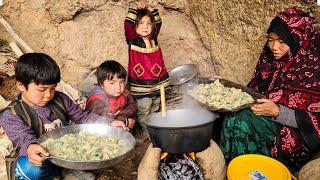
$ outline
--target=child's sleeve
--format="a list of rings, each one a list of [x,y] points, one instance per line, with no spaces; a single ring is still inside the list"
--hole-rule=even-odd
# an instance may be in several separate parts
[[[135,9],[131,8],[129,8],[128,11],[127,15],[125,19],[124,25],[125,33],[126,40],[129,45],[133,39],[134,40],[137,36],[137,35],[135,28],[136,18],[137,11]]]
[[[131,94],[128,90],[126,90],[127,96],[128,101],[127,99],[128,104],[125,109],[124,109],[118,114],[116,119],[118,120],[122,120],[125,121],[125,118],[131,118],[136,120],[137,118],[137,103],[133,96]]]
[[[11,111],[7,110],[0,114],[0,124],[3,128],[10,140],[19,147],[20,147],[20,154],[25,155],[27,154],[27,147],[31,144],[37,143],[38,141],[35,132],[22,120],[16,115],[13,115]]]
[[[159,33],[161,28],[162,22],[158,9],[153,9],[155,10],[151,10],[153,11],[151,12],[154,17],[155,21],[156,31],[156,35],[157,37]]]
[[[88,122],[92,123],[97,122],[101,122],[110,125],[113,119],[112,117],[107,115],[101,116],[92,112],[92,113],[88,111],[82,109],[76,104],[66,95],[62,93],[60,93],[63,99],[64,103],[69,119],[77,124],[87,123]]]
[[[108,113],[108,104],[106,103],[102,100],[98,98],[94,98],[94,96],[89,96],[87,100],[86,106],[86,110],[91,111],[89,112],[93,112],[99,115],[107,115]]]

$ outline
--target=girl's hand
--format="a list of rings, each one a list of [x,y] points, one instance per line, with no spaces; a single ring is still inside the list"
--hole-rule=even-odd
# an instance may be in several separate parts
[[[138,9],[137,4],[137,3],[133,3],[128,6],[131,8],[137,10]]]
[[[40,145],[38,144],[30,144],[27,149],[27,155],[30,162],[31,163],[37,166],[42,166],[42,165],[46,158],[45,157],[45,156],[49,156],[49,154],[47,150]],[[45,155],[43,156],[39,155],[41,154]]]
[[[251,106],[251,111],[252,109],[253,113],[259,116],[268,116],[277,117],[279,114],[280,113],[280,109],[278,105],[273,102],[272,100],[268,99],[257,99],[257,103]]]
[[[137,7],[137,9],[143,9],[148,7],[147,2],[145,0],[141,0],[136,3]]]

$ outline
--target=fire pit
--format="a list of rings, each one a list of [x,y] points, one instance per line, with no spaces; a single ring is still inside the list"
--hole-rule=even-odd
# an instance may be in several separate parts
[[[160,164],[158,172],[158,176],[160,180],[187,179],[203,180],[203,175],[201,171],[200,167],[194,160],[196,159],[191,159],[194,157],[189,157],[189,156],[185,154],[181,154],[177,155],[167,154],[167,156],[163,158],[160,162]]]
[[[169,153],[162,153],[161,149],[154,147],[150,144],[139,166],[138,171],[138,180],[155,180],[159,179],[163,180],[190,179],[210,179],[221,180],[225,179],[226,175],[226,166],[224,157],[220,149],[216,143],[211,139],[210,146],[201,152],[197,152],[194,161],[189,155],[185,154],[174,155]],[[161,155],[165,156],[161,160]],[[193,178],[187,178],[189,177],[195,177]],[[167,154],[166,156],[163,154]]]

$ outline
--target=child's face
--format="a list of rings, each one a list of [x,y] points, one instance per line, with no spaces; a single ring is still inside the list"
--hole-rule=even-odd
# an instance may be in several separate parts
[[[53,97],[55,93],[56,84],[48,85],[36,84],[32,82],[33,83],[28,84],[28,89],[26,89],[24,85],[20,82],[17,82],[17,86],[18,88],[22,93],[22,99],[30,106],[45,106]]]
[[[152,30],[152,24],[151,20],[149,16],[144,16],[138,23],[137,27],[136,28],[136,33],[141,36],[145,37],[151,34]]]
[[[111,80],[106,79],[101,86],[104,91],[107,95],[116,97],[122,94],[124,91],[126,83],[125,84],[125,79],[120,78],[120,79],[116,76]]]

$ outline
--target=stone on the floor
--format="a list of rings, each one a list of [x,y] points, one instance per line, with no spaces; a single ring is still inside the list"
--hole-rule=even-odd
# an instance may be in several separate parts
[[[320,178],[320,158],[318,158],[309,162],[305,165],[302,168],[299,172],[298,179],[301,180],[319,180]]]
[[[147,180],[145,179],[152,180],[156,180],[158,179],[158,175],[157,174],[160,160],[161,150],[160,148],[154,148],[152,144],[150,144],[146,151],[144,156],[139,165],[138,171],[138,175],[137,179],[140,180]]]
[[[5,162],[3,158],[0,158],[0,179],[3,180],[7,180],[7,178],[6,167]]]
[[[222,180],[226,178],[226,165],[224,157],[219,147],[215,142],[211,140],[210,147],[201,152],[196,153],[196,161],[202,168],[205,179],[209,179]],[[150,144],[139,166],[138,171],[138,180],[143,180],[147,179],[150,180],[158,180],[158,174],[157,176],[159,165],[161,152],[161,148],[153,148],[152,144]]]
[[[7,134],[4,134],[0,135],[0,158],[3,159],[4,159],[5,156],[9,155],[11,150],[13,149],[13,145],[11,141],[10,141],[6,135]]]
[[[212,140],[210,142],[210,147],[201,152],[196,153],[196,160],[202,168],[204,177],[206,179],[222,180],[226,178],[226,165],[225,161],[224,156],[218,145]]]

